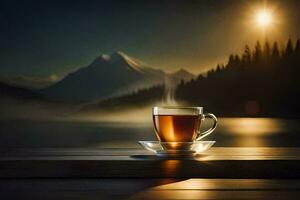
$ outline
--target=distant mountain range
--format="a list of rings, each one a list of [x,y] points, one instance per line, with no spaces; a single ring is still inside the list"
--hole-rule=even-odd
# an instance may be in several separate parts
[[[44,89],[40,90],[41,93],[49,96],[64,99],[70,101],[88,101],[101,99],[123,94],[142,88],[151,87],[155,85],[162,84],[167,81],[177,85],[181,79],[185,80],[189,80],[194,77],[194,75],[182,69],[172,74],[165,73],[164,71],[150,67],[138,60],[118,51],[110,55],[103,54],[98,57],[89,65],[69,74],[60,81]]]
[[[5,119],[37,119],[35,120],[53,119],[65,116],[77,109],[80,104],[72,103],[68,103],[47,97],[44,96],[37,91],[10,85],[0,81],[0,120]]]
[[[34,100],[41,99],[42,97],[41,95],[36,92],[32,91],[32,90],[19,87],[10,85],[2,82],[0,82],[0,98],[1,100],[8,99],[13,99],[21,101],[26,100]]]
[[[150,88],[156,85],[163,88],[165,84],[172,85],[177,85],[183,80],[187,81],[193,78],[194,75],[182,69],[174,73],[165,73],[164,71],[152,68],[133,58],[121,52],[116,52],[110,55],[102,55],[97,58],[89,65],[69,74],[56,83],[53,79],[36,78],[24,76],[0,76],[0,107],[3,115],[5,110],[6,116],[21,115],[25,112],[32,113],[38,108],[39,111],[54,115],[64,115],[70,112],[78,106],[81,107],[81,101],[94,105],[109,97],[114,98],[114,95],[120,96],[130,94],[134,91]],[[43,89],[37,89],[44,83],[49,85],[51,81],[55,83]]]
[[[159,93],[164,93],[164,87],[170,87],[175,88],[182,80],[187,81],[195,77],[194,75],[182,69],[174,73],[167,73],[161,70],[153,68],[121,52],[116,52],[110,55],[103,54],[98,57],[89,65],[69,74],[59,81],[55,78],[42,78],[22,76],[0,76],[0,106],[1,114],[0,118],[30,118],[38,119],[50,117],[54,118],[68,115],[85,105],[96,105],[104,100],[119,97],[149,88],[157,87],[162,88]],[[154,94],[148,97],[140,102],[148,102]]]
[[[53,84],[59,80],[59,77],[53,75],[42,77],[35,76],[19,75],[0,75],[0,82],[4,83],[8,85],[17,87],[22,88],[30,89],[31,90],[35,90],[44,88],[48,87]]]

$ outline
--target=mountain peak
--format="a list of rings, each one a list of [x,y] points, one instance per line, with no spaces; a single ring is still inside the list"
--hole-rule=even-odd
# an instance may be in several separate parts
[[[136,59],[129,56],[123,52],[121,51],[116,51],[110,55],[110,62],[114,63],[121,62],[125,62],[128,67],[128,68],[132,69],[136,71],[142,72],[142,70],[141,68],[143,64],[139,61]]]
[[[100,60],[109,61],[118,61],[123,60],[127,57],[129,57],[129,56],[125,54],[126,53],[119,51],[115,51],[117,52],[114,52],[110,54],[102,54],[98,57]]]
[[[117,55],[121,57],[125,57],[129,56],[125,53],[121,51],[114,51],[116,52],[112,53],[112,55]]]
[[[102,54],[98,57],[103,60],[108,61],[110,60],[111,56],[107,54]]]
[[[125,58],[127,55],[124,53],[120,51],[117,51],[110,54],[110,61],[113,62],[118,62],[126,59]]]
[[[139,61],[136,60],[136,59],[129,56],[125,53],[121,51],[116,51],[110,54],[101,54],[98,58],[105,61],[113,62],[117,62],[124,61],[130,63],[134,63],[135,65],[139,65]]]

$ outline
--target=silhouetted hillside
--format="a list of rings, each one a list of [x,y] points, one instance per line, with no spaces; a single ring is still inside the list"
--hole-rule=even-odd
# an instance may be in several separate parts
[[[300,84],[299,78],[300,68],[300,43],[298,39],[295,45],[289,39],[284,50],[280,50],[276,42],[271,45],[267,42],[262,46],[258,41],[253,51],[246,45],[243,55],[230,55],[228,62],[225,66],[218,65],[216,69],[209,71],[206,76],[200,75],[196,79],[186,83],[182,82],[177,88],[175,93],[176,99],[185,102],[189,105],[200,105],[208,108],[208,110],[218,115],[237,116],[257,116],[298,117],[300,109],[299,100],[300,102],[300,92],[299,88]]]
[[[105,100],[85,106],[79,111],[82,112],[96,112],[102,110],[116,110],[126,108],[137,108],[137,107],[151,104],[155,104],[158,101],[162,101],[164,97],[165,91],[164,92],[165,88],[164,85],[160,85],[149,88],[141,89],[135,92],[130,93],[130,94]]]
[[[0,82],[4,83],[11,86],[28,89],[31,90],[36,90],[48,87],[53,84],[59,80],[59,77],[53,75],[42,77],[35,76],[21,75],[0,75]]]
[[[20,100],[26,100],[41,99],[42,97],[41,95],[29,89],[22,88],[20,87],[12,86],[8,84],[1,82],[0,83],[0,95],[1,99],[6,98],[12,98]]]
[[[68,113],[72,113],[79,105],[75,103],[68,103],[54,99],[48,98],[44,96],[36,91],[24,88],[14,86],[1,82],[0,83],[0,120],[7,119],[26,119],[37,120],[54,119],[58,117],[62,117],[68,115]]]

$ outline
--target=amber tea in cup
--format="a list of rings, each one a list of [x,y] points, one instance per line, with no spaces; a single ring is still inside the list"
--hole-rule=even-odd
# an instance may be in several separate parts
[[[203,107],[153,107],[153,121],[156,134],[157,137],[160,142],[169,142],[172,147],[176,149],[183,148],[184,142],[190,142],[197,141],[205,137],[214,131],[216,127],[217,123],[217,119],[214,115],[209,113],[203,114]],[[201,134],[200,129],[201,124],[207,117],[213,119],[214,122],[213,127],[202,133]]]

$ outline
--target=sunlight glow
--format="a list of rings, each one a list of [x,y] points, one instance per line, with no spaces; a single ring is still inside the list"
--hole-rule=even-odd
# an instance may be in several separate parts
[[[265,10],[259,10],[261,11],[257,12],[256,17],[256,21],[259,26],[263,28],[265,28],[271,25],[273,21],[273,17],[271,12],[267,10],[263,9]]]
[[[221,120],[226,121],[227,126],[222,128],[228,129],[232,134],[243,135],[256,135],[254,136],[262,135],[266,135],[273,134],[283,129],[279,121],[275,119],[265,118],[226,118]]]

